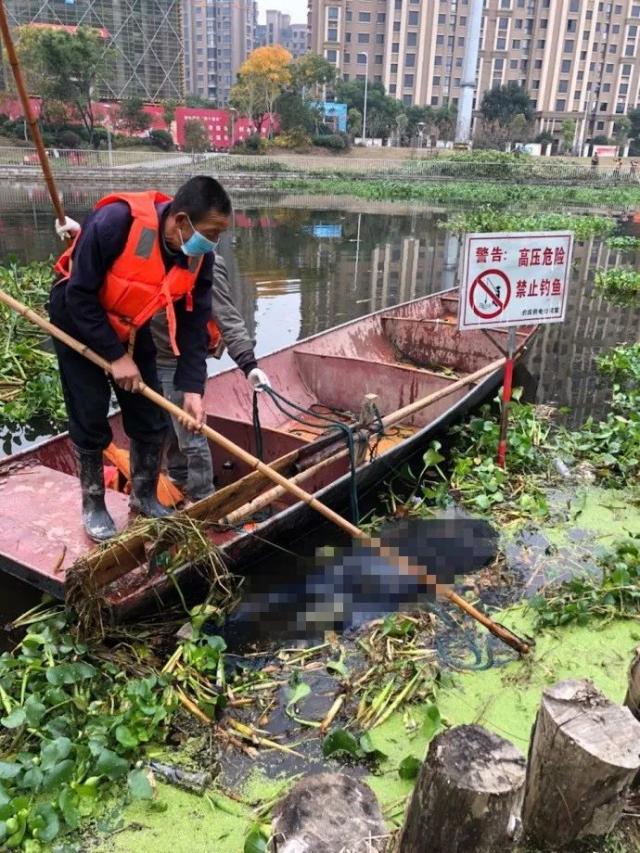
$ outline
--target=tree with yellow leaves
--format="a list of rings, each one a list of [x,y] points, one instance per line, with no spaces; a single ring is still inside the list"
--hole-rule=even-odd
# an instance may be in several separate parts
[[[232,104],[255,119],[273,112],[276,99],[291,81],[291,69],[292,55],[280,45],[271,45],[258,48],[252,52],[239,69],[237,82],[232,89],[230,100]]]

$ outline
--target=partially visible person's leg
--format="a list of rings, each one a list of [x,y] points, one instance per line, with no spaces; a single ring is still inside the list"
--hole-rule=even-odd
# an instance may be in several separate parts
[[[157,499],[157,483],[161,467],[164,444],[167,430],[168,416],[159,406],[140,394],[128,392],[114,385],[115,392],[122,412],[124,428],[130,439],[131,484],[132,488],[130,502],[131,509],[147,517],[162,517],[171,514],[171,510],[163,506]],[[148,327],[139,331],[133,356],[145,384],[157,392],[161,393],[155,362],[155,352]]]
[[[196,501],[208,496],[214,491],[212,457],[207,439],[199,433],[193,433],[186,429],[177,419],[171,416],[171,425],[167,448],[167,468],[169,474],[191,500]],[[175,369],[159,367],[159,373],[163,394],[166,398],[178,406],[182,407],[184,394],[174,387]]]
[[[176,420],[172,415],[169,419],[168,432],[165,447],[168,473],[171,479],[184,491],[186,487],[188,475],[188,461],[186,456],[180,449],[175,427]],[[174,384],[175,367],[157,366],[158,373],[163,395],[169,401],[181,407],[183,403],[183,393],[176,390]]]
[[[103,451],[110,442],[112,436],[107,417],[111,393],[111,389],[104,371],[70,348],[54,339],[54,345],[59,364],[61,381],[69,422],[69,432],[75,450],[82,493],[82,520],[86,533],[93,541],[100,542],[111,538],[117,532],[113,521],[106,508],[103,466]]]

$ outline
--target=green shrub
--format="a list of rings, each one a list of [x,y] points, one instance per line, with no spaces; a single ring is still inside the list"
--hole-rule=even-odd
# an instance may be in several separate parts
[[[327,135],[315,135],[312,140],[314,145],[318,147],[323,147],[333,151],[344,151],[348,146],[346,139],[341,134],[329,134]]]
[[[174,147],[172,135],[168,131],[160,129],[155,129],[150,131],[149,136],[149,143],[163,151],[171,151]]]
[[[277,136],[274,141],[275,147],[280,148],[293,150],[298,149],[305,149],[311,146],[312,142],[311,136],[303,129],[297,128],[282,133]]]

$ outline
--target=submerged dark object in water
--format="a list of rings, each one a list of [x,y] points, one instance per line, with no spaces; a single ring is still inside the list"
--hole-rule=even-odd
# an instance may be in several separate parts
[[[237,627],[242,623],[254,623],[257,633],[264,636],[273,633],[302,639],[326,631],[355,627],[382,615],[435,601],[436,585],[451,586],[465,575],[476,572],[493,560],[497,553],[497,533],[487,521],[455,510],[430,519],[405,519],[384,525],[379,536],[381,548],[355,543],[347,549],[334,549],[320,556],[313,572],[290,582],[270,586],[262,592],[248,594],[230,622]],[[399,563],[408,563],[414,573],[400,572]]]

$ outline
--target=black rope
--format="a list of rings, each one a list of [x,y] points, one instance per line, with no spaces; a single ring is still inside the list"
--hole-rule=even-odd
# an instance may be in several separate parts
[[[258,391],[254,390],[253,395],[253,426],[255,438],[256,454],[260,461],[264,462],[264,445],[259,413],[258,398]]]
[[[268,386],[263,386],[262,391],[268,395],[278,410],[288,418],[307,427],[321,426],[302,419],[299,414],[314,418],[327,425],[329,429],[334,429],[342,433],[346,443],[348,452],[350,475],[350,508],[353,524],[359,524],[360,516],[357,486],[355,442],[353,430],[349,425],[310,408],[303,407]],[[256,438],[256,446],[260,451],[263,447],[263,442],[258,410],[257,393],[254,391],[254,410],[253,421]],[[339,410],[322,405],[322,407],[337,415]]]
[[[350,487],[349,491],[351,516],[354,524],[358,525],[360,521],[360,516],[357,487],[355,443],[352,428],[348,425],[311,409],[307,409],[288,399],[272,388],[264,388],[265,392],[269,394],[273,402],[281,413],[304,426],[314,426],[303,419],[292,413],[296,411],[304,415],[313,417],[327,424],[329,429],[334,429],[342,433],[347,445],[350,473]],[[289,406],[292,411],[286,411]]]

